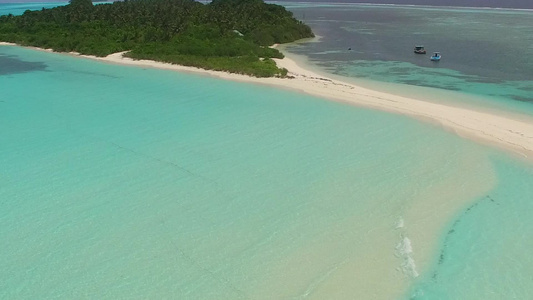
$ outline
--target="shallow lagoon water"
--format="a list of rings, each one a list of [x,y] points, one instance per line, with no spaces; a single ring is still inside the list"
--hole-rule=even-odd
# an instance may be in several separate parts
[[[2,46],[1,52],[26,62],[46,64],[45,70],[2,75],[1,117],[2,171],[0,234],[3,244],[0,259],[3,275],[2,298],[60,297],[159,297],[178,295],[188,298],[277,298],[315,296],[373,295],[377,290],[384,298],[407,289],[414,278],[429,267],[433,252],[438,250],[437,234],[451,216],[472,198],[482,196],[492,185],[495,175],[490,161],[493,151],[461,139],[435,127],[400,116],[366,110],[275,89],[165,71],[109,65],[63,55]],[[412,250],[404,243],[408,237]]]
[[[522,60],[532,55],[530,27],[532,11],[452,8],[301,3],[286,3],[297,17],[304,17],[321,39],[286,47],[289,51],[304,56],[303,60],[322,71],[362,85],[429,101],[448,103],[505,114],[532,115],[533,76],[531,62]],[[449,219],[449,223],[441,229],[439,250],[435,252],[429,267],[419,276],[403,298],[407,299],[527,299],[533,297],[532,278],[533,262],[527,250],[533,241],[527,212],[531,210],[532,165],[514,162],[504,157],[493,157],[492,164],[495,169],[496,185],[482,196],[475,198]],[[436,64],[429,61],[426,56],[412,54],[414,44],[424,44],[429,51],[442,51],[444,60]]]
[[[10,71],[0,75],[0,235],[1,243],[0,260],[0,298],[143,298],[224,299],[347,298],[382,299],[478,299],[480,295],[499,300],[501,294],[530,299],[532,266],[528,250],[532,235],[527,215],[533,195],[531,165],[494,150],[466,141],[437,127],[401,116],[362,109],[285,91],[174,72],[109,65],[82,59],[12,47],[0,47],[0,58],[10,58]]]
[[[530,213],[533,208],[533,167],[521,165],[507,158],[499,158],[494,163],[499,184],[485,196],[480,198],[458,213],[453,222],[448,225],[442,243],[440,253],[435,259],[432,270],[422,276],[417,284],[410,290],[405,299],[528,299],[533,297],[532,277],[533,271],[533,258],[528,253],[533,245]]]

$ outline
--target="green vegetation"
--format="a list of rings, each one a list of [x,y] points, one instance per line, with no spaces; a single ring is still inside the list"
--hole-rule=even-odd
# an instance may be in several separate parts
[[[89,0],[71,0],[69,5],[37,11],[27,11],[21,16],[6,15],[0,17],[0,41],[53,49],[62,52],[73,51],[89,55],[106,56],[112,53],[131,50],[126,55],[135,59],[147,59],[203,68],[246,74],[260,77],[283,76],[287,71],[279,69],[271,58],[283,58],[278,50],[267,47],[275,43],[283,43],[314,36],[309,27],[294,18],[284,7],[265,3],[261,0],[214,0],[207,5],[191,0],[127,0],[110,4],[95,5]]]

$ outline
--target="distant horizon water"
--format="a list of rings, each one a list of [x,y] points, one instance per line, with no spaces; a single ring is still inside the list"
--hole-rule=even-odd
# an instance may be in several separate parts
[[[403,5],[434,6],[462,7],[495,8],[533,9],[533,3],[528,0],[449,0],[445,1],[439,0],[336,0],[332,3],[363,4],[380,4]],[[68,0],[30,1],[32,0],[0,0],[0,4],[21,3],[68,3]],[[306,3],[331,3],[331,1],[318,0],[306,0],[299,2]],[[295,2],[290,0],[267,0],[264,2],[270,2],[272,3]],[[92,3],[105,2],[114,2],[105,0],[97,1],[93,0]],[[210,0],[196,0],[200,2],[210,2]]]
[[[526,9],[533,9],[533,3],[529,0],[337,0],[333,1],[315,0],[298,1],[304,3],[325,3],[364,4],[379,4],[402,5],[428,6],[447,7],[466,7],[489,8],[503,8]],[[277,0],[275,1],[266,1],[269,2],[295,2],[290,0]]]

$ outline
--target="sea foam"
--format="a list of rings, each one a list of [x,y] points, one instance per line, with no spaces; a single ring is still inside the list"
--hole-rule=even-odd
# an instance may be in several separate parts
[[[408,237],[403,236],[401,240],[395,248],[395,252],[396,256],[401,258],[402,262],[399,268],[400,271],[410,277],[415,278],[419,276],[419,274],[416,269],[416,265],[414,260],[411,254],[413,253],[413,249],[411,241]]]

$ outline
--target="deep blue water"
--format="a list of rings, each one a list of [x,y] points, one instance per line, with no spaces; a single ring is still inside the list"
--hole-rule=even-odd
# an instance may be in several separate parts
[[[317,41],[297,44],[288,48],[290,52],[304,55],[314,64],[328,72],[349,78],[435,88],[444,90],[461,92],[486,99],[486,105],[498,102],[515,110],[533,114],[533,54],[533,15],[532,11],[461,8],[447,8],[404,6],[386,6],[351,4],[337,4],[298,2],[283,2],[297,17],[304,20],[321,39]],[[414,45],[424,45],[430,54],[418,55],[413,53]],[[443,59],[437,63],[430,61],[429,57],[433,51],[441,51]]]

